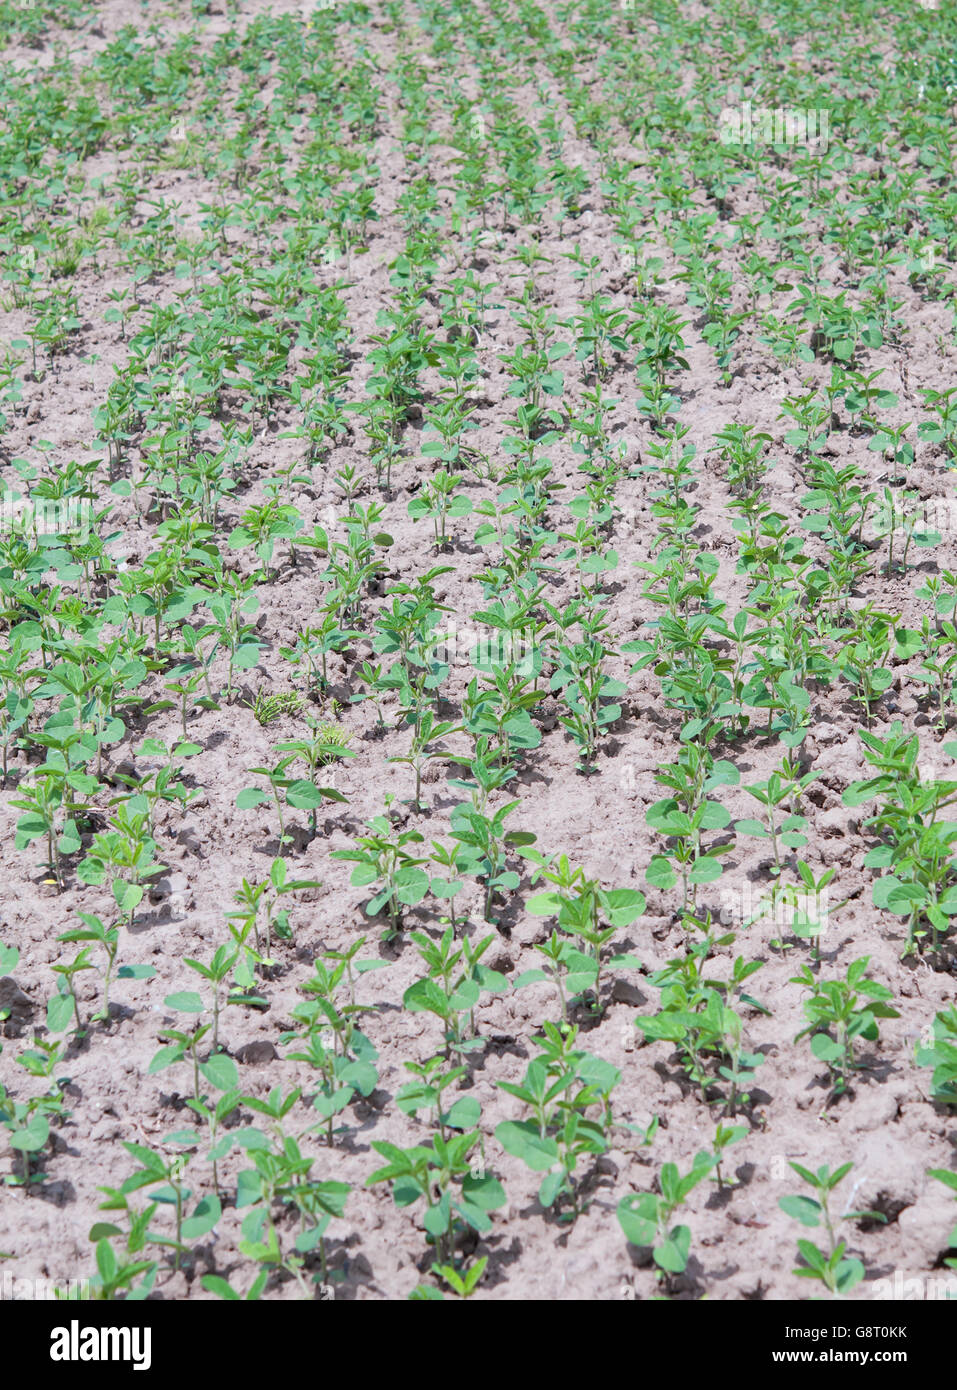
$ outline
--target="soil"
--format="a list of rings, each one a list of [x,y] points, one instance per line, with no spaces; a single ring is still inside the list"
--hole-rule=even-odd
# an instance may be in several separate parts
[[[726,1186],[702,1182],[687,1204],[692,1256],[671,1296],[730,1300],[807,1298],[807,1283],[795,1276],[797,1224],[777,1203],[802,1187],[789,1165],[855,1164],[841,1197],[846,1210],[881,1210],[887,1222],[847,1222],[848,1249],[868,1271],[853,1297],[867,1300],[896,1270],[932,1278],[940,1270],[954,1218],[953,1200],[927,1169],[955,1167],[955,1116],[929,1098],[930,1071],[915,1066],[915,1042],[954,997],[953,954],[902,958],[902,921],[872,907],[863,809],[843,806],[844,789],[866,774],[859,708],[837,684],[815,692],[802,767],[820,774],[806,797],[808,863],[838,868],[822,955],[825,975],[868,955],[872,976],[892,990],[899,1017],[885,1021],[845,1096],[833,1100],[827,1074],[802,1038],[804,990],[793,979],[809,954],[805,945],[773,946],[781,927],[759,921],[716,950],[710,970],[727,979],[737,955],[762,962],[747,988],[767,1012],[743,1007],[748,1048],[764,1055],[749,1102],[732,1121],[748,1128],[725,1162]],[[562,852],[605,887],[645,890],[648,910],[614,942],[643,968],[618,971],[601,1016],[574,1008],[580,1043],[621,1070],[612,1110],[622,1125],[661,1127],[648,1148],[624,1128],[586,1176],[587,1210],[569,1226],[537,1203],[539,1177],[500,1149],[494,1126],[523,1112],[499,1082],[521,1082],[543,1020],[560,1017],[551,984],[483,996],[474,1021],[485,1046],[469,1055],[461,1091],[481,1103],[486,1162],[508,1195],[474,1252],[489,1259],[476,1299],[649,1299],[659,1290],[649,1252],[628,1246],[615,1213],[623,1195],[651,1189],[663,1161],[686,1167],[710,1143],[721,1108],[705,1104],[668,1042],[644,1044],[634,1019],[658,1007],[650,976],[686,948],[673,896],[646,887],[644,872],[662,839],[645,824],[646,808],[665,794],[654,773],[677,754],[681,715],[664,706],[657,677],[619,654],[607,669],[629,687],[592,777],[576,772],[577,752],[550,699],[536,717],[544,736],[509,789],[520,803],[509,824],[533,832],[542,852]],[[225,915],[242,880],[262,881],[280,848],[270,808],[238,810],[235,798],[276,745],[303,730],[292,714],[263,729],[245,700],[303,683],[280,654],[323,598],[322,561],[299,547],[295,566],[279,543],[276,580],[259,586],[262,663],[242,676],[243,699],[188,716],[187,735],[203,749],[189,764],[190,806],[157,811],[157,852],[166,869],[121,935],[119,964],[151,964],[154,978],[117,980],[110,1017],[70,1043],[60,1069],[68,1109],[32,1194],[11,1188],[0,1205],[0,1245],[15,1276],[65,1281],[94,1272],[90,1234],[106,1187],[133,1169],[123,1142],[152,1145],[191,1123],[189,1064],[150,1074],[162,1031],[181,1022],[163,1000],[198,985],[184,958],[207,959],[226,936]],[[302,1087],[294,1132],[310,1126],[314,1073],[281,1043],[317,957],[368,936],[362,955],[388,964],[359,978],[362,1028],[378,1051],[376,1090],[351,1105],[331,1150],[316,1133],[302,1140],[317,1175],[353,1185],[344,1216],[328,1232],[337,1299],[402,1299],[427,1276],[432,1258],[414,1208],[396,1207],[387,1184],[364,1186],[379,1161],[372,1142],[423,1143],[431,1130],[394,1103],[409,1070],[443,1050],[439,1020],[402,1009],[403,992],[425,972],[410,932],[442,930],[433,899],[408,911],[400,938],[381,942],[386,920],[367,916],[347,863],[334,859],[394,793],[397,818],[426,838],[447,840],[454,766],[433,763],[415,809],[408,765],[388,761],[408,748],[394,696],[383,700],[384,735],[354,673],[372,648],[366,636],[329,662],[330,684],[356,753],[335,772],[347,804],[322,809],[315,839],[293,814],[292,872],[322,885],[289,898],[292,940],[277,942],[263,1010],[227,1008],[220,1034],[250,1096]],[[822,361],[782,366],[759,341],[758,315],[746,321],[728,386],[673,274],[681,268],[651,218],[648,252],[663,259],[659,298],[689,320],[680,417],[697,449],[698,542],[721,562],[716,588],[733,614],[745,599],[725,475],[711,450],[713,434],[734,419],[771,435],[767,494],[796,530],[807,483],[783,437],[782,400],[830,377]],[[0,804],[0,866],[6,887],[0,939],[21,953],[11,979],[0,980],[0,1078],[17,1097],[42,1088],[14,1063],[34,1033],[46,1037],[45,1010],[76,914],[109,912],[108,892],[68,876],[58,892],[34,847],[14,849],[15,786],[29,766],[21,755]],[[130,282],[110,243],[97,268],[84,259],[70,282],[80,300],[80,342],[51,370],[28,378],[3,440],[6,484],[18,480],[10,461],[48,448],[54,461],[98,455],[91,414],[129,353],[131,332],[103,320],[110,292]],[[382,119],[370,143],[379,174],[367,254],[314,268],[321,284],[344,283],[354,367],[346,396],[361,400],[379,312],[394,301],[389,267],[406,243],[397,201],[415,173],[402,151],[403,108],[393,69],[396,42],[378,8],[361,33],[344,24],[336,44],[344,62],[362,45],[378,68]],[[413,419],[385,501],[389,584],[450,564],[435,590],[459,626],[470,626],[490,553],[472,542],[475,518],[456,523],[448,552],[430,549],[430,525],[407,514],[428,462],[419,451],[422,421]],[[477,353],[485,376],[471,388],[478,427],[468,442],[500,464],[514,406],[501,360],[521,338],[508,307],[527,277],[514,258],[528,231],[511,223],[489,235],[480,274],[495,287]],[[868,356],[900,404],[887,414],[894,425],[920,417],[922,388],[947,388],[957,355],[948,305],[919,298],[901,267],[890,269],[891,296],[906,302],[907,339]],[[597,198],[559,226],[552,208],[536,227],[540,289],[560,318],[576,313],[583,293],[567,254],[597,257],[600,286],[618,303],[630,303],[613,224]],[[652,556],[654,477],[636,472],[620,484],[614,540],[620,563],[604,589],[614,645],[637,639],[657,613],[638,565]],[[534,888],[526,868],[519,888],[483,923],[479,887],[463,895],[472,941],[494,934],[485,962],[513,978],[536,966],[550,925],[522,906]],[[78,30],[51,28],[41,47],[10,47],[5,61],[25,74],[50,67],[61,42],[76,65],[88,64],[128,26],[145,29],[144,6],[109,0]],[[200,1278],[214,1271],[245,1287],[252,1276],[238,1249],[243,1213],[230,1204],[184,1270],[162,1269],[153,1296],[209,1298]],[[264,483],[301,454],[295,407],[284,400],[251,445],[226,523],[265,498]],[[701,889],[697,906],[738,927],[773,879],[760,841],[739,838],[720,882]],[[895,577],[874,569],[857,596],[918,629],[925,606],[913,593],[923,577],[957,567],[952,533]],[[334,446],[295,498],[309,530],[344,511],[335,475],[348,463],[372,480],[366,437],[357,429]],[[218,186],[176,154],[151,169],[149,192],[174,209],[179,237],[194,236]],[[897,719],[935,750],[937,738],[913,661],[902,662],[869,727],[880,735]],[[535,85],[517,72],[509,92],[527,119],[548,92],[565,138],[565,159],[601,182],[595,149],[577,135],[561,91],[546,70]],[[634,369],[619,357],[603,390],[620,402],[611,419],[632,467],[648,460],[649,425],[634,410]],[[722,798],[735,819],[756,814],[743,784],[763,780],[780,760],[779,744],[752,734],[730,753],[743,781]],[[146,736],[172,742],[180,730],[176,710],[144,715],[133,707],[124,741],[108,749],[107,769],[147,765],[135,752]],[[135,565],[156,545],[157,512],[112,497],[118,553]],[[246,0],[237,19],[212,3],[202,22],[199,49],[263,16],[299,15],[298,6]],[[456,151],[440,137],[448,114],[436,86],[428,172],[447,216]],[[951,495],[939,446],[922,445],[907,484],[928,498]],[[891,476],[864,436],[836,433],[834,464],[853,459],[879,489]],[[410,49],[429,70],[448,62],[470,99],[481,99],[464,49],[441,58],[414,24]],[[85,184],[137,168],[136,151],[105,145],[79,164]],[[562,440],[547,451],[569,497],[581,491],[580,457]],[[190,283],[169,270],[139,291],[149,305],[171,305]],[[841,286],[842,261],[807,214],[807,245],[825,256],[821,274]],[[548,579],[548,600],[561,610],[576,597],[575,569],[562,563]],[[188,4],[161,7],[162,44],[192,28]],[[451,719],[474,672],[459,661],[445,690]],[[0,318],[0,341],[21,337],[27,314],[8,302]],[[566,407],[572,409],[589,383],[566,361]],[[219,1166],[225,1192],[249,1160],[236,1149]],[[77,984],[85,1016],[97,1006],[93,972]],[[497,490],[472,475],[462,484],[474,505]],[[226,230],[231,254],[250,250],[248,225]],[[295,1280],[275,1277],[268,1298],[297,1298]],[[749,210],[753,196],[739,187],[729,197],[735,216]],[[620,157],[641,160],[642,145],[623,131]],[[422,377],[428,402],[441,384],[431,368]],[[272,70],[259,77],[264,101],[277,89]],[[302,129],[290,137],[290,164],[302,154]],[[16,1171],[15,1155],[1,1150],[0,1175]],[[232,199],[246,195],[258,172],[251,168]],[[442,331],[437,295],[427,329]]]

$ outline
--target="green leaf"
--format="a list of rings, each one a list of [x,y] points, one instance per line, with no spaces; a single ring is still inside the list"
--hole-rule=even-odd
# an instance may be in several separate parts
[[[618,1220],[629,1243],[641,1247],[652,1245],[657,1235],[657,1224],[658,1202],[654,1194],[644,1193],[632,1193],[622,1198],[617,1207]]]
[[[526,903],[526,911],[532,916],[557,916],[562,907],[562,899],[557,892],[545,892],[533,896]]]
[[[116,1278],[119,1268],[117,1258],[108,1240],[102,1239],[97,1243],[95,1255],[97,1267],[100,1278],[105,1285],[110,1286]]]
[[[213,1195],[204,1198],[199,1202],[191,1217],[183,1221],[181,1229],[182,1236],[186,1240],[196,1239],[208,1233],[214,1228],[221,1218],[222,1213],[221,1204],[217,1196]]]
[[[843,1055],[843,1050],[839,1044],[832,1039],[825,1033],[817,1033],[811,1039],[811,1051],[818,1059],[830,1064],[839,1061]]]
[[[243,643],[236,650],[233,660],[234,670],[246,670],[254,668],[259,662],[261,650],[261,643]]]
[[[739,834],[761,838],[770,838],[769,833],[761,822],[753,819],[743,819],[735,822],[734,828],[736,833]]]
[[[97,1222],[91,1228],[88,1234],[88,1239],[92,1242],[97,1242],[102,1239],[108,1239],[122,1234],[121,1229],[117,1226],[111,1223],[105,1222]]]
[[[914,906],[923,903],[926,897],[926,891],[916,884],[903,882],[892,875],[885,875],[874,882],[872,889],[872,898],[875,906],[884,909],[901,916],[910,915]]]
[[[430,979],[421,979],[409,987],[403,996],[403,1006],[411,1012],[429,1011],[444,1019],[448,1018],[452,1007],[449,997],[436,982]]]
[[[537,1126],[529,1121],[505,1121],[496,1126],[495,1137],[508,1154],[520,1158],[531,1170],[546,1172],[558,1161],[559,1155],[558,1145],[555,1140],[549,1137],[542,1138]]]
[[[817,1201],[805,1196],[796,1195],[783,1197],[779,1201],[778,1205],[786,1214],[798,1220],[806,1227],[817,1227],[820,1223],[822,1212],[822,1206]]]
[[[143,885],[128,883],[120,879],[114,879],[112,883],[112,890],[114,898],[121,912],[125,914],[131,914],[142,900],[144,893]]]
[[[470,1205],[487,1212],[501,1208],[506,1203],[506,1193],[501,1183],[490,1175],[479,1177],[470,1175],[464,1179],[462,1186],[463,1193]]]
[[[682,1225],[674,1228],[667,1239],[653,1249],[654,1263],[668,1273],[680,1273],[686,1268],[690,1247],[691,1235],[690,1228]]]
[[[700,857],[693,863],[688,876],[689,883],[697,885],[712,882],[721,877],[723,872],[723,866],[717,857],[710,855],[705,855]]]
[[[663,856],[657,855],[652,858],[645,873],[645,878],[649,885],[662,891],[669,891],[677,881],[677,875],[669,860]]]
[[[47,1027],[52,1034],[64,1031],[69,1025],[74,1016],[75,1011],[72,996],[58,994],[49,998],[47,1006]]]
[[[286,798],[289,805],[295,809],[314,809],[320,806],[324,800],[323,791],[308,780],[299,780],[290,784],[286,791]]]
[[[865,1268],[862,1262],[852,1257],[843,1260],[838,1264],[836,1274],[836,1283],[838,1291],[841,1295],[846,1295],[864,1278]]]
[[[513,990],[521,989],[531,984],[542,982],[547,982],[549,978],[546,973],[536,967],[523,972],[513,980],[512,985]]]
[[[117,972],[117,979],[150,979],[156,977],[157,971],[154,966],[143,963],[138,963],[121,966]]]
[[[164,1000],[166,1006],[178,1012],[198,1014],[202,1012],[204,1008],[203,1000],[198,993],[191,991],[183,991],[166,996]]]
[[[235,804],[241,809],[250,809],[270,801],[270,795],[258,788],[245,788],[237,795]]]
[[[217,1275],[209,1274],[201,1277],[201,1284],[204,1289],[215,1294],[219,1297],[228,1301],[242,1301],[240,1296],[225,1279]]]
[[[36,1152],[43,1148],[49,1137],[49,1123],[43,1115],[33,1115],[24,1128],[13,1131],[9,1140],[10,1146],[18,1151],[27,1152]]]
[[[476,1098],[468,1096],[461,1098],[453,1104],[451,1108],[444,1117],[444,1121],[449,1127],[461,1130],[473,1129],[478,1123],[481,1115],[481,1107],[479,1102]]]
[[[607,903],[605,914],[609,923],[619,928],[633,924],[646,909],[646,898],[639,890],[629,889],[613,889],[605,895]]]
[[[540,1205],[544,1208],[551,1206],[561,1193],[566,1181],[565,1171],[560,1170],[548,1174],[542,1182],[539,1189],[538,1198]]]
[[[237,1067],[233,1059],[222,1053],[213,1054],[205,1063],[200,1063],[200,1071],[209,1082],[220,1091],[226,1092],[238,1086],[239,1082],[239,1076]]]

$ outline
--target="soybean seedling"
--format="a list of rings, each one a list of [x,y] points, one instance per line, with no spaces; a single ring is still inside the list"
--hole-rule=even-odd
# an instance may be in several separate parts
[[[76,991],[75,977],[82,972],[96,969],[89,957],[90,948],[85,947],[76,956],[73,961],[53,965],[52,969],[58,976],[58,992],[48,1000],[47,1013],[47,1025],[51,1032],[59,1032],[65,1028],[72,1013],[75,1020],[75,1031],[80,1037],[84,1036],[80,1014],[79,1001]]]
[[[186,1242],[206,1234],[213,1229],[221,1218],[222,1208],[218,1197],[201,1199],[190,1218],[186,1214],[186,1205],[193,1194],[183,1181],[190,1158],[188,1153],[178,1153],[169,1158],[146,1146],[124,1141],[124,1148],[142,1165],[116,1189],[104,1186],[98,1189],[109,1198],[100,1209],[126,1209],[129,1194],[144,1187],[154,1187],[153,1204],[170,1205],[174,1211],[175,1234],[173,1238],[151,1233],[150,1240],[156,1244],[172,1247],[174,1254],[174,1269],[179,1270],[183,1254],[189,1248]],[[168,1135],[163,1144],[193,1144],[196,1135],[189,1131],[184,1134]]]
[[[404,1149],[384,1141],[374,1141],[372,1146],[387,1162],[366,1179],[369,1186],[385,1181],[391,1181],[395,1202],[403,1207],[424,1198],[425,1206],[423,1221],[429,1243],[434,1246],[440,1265],[453,1264],[457,1234],[465,1225],[483,1235],[492,1229],[490,1213],[504,1205],[507,1195],[498,1180],[469,1163],[469,1156],[480,1140],[479,1132],[453,1134],[447,1141],[435,1133],[430,1144]]]
[[[554,1207],[560,1221],[575,1221],[584,1209],[582,1186],[574,1177],[579,1158],[602,1155],[610,1145],[609,1130],[613,1123],[609,1096],[620,1079],[620,1072],[601,1058],[576,1049],[578,1028],[545,1023],[541,1054],[529,1064],[522,1085],[500,1082],[499,1087],[525,1103],[532,1111],[532,1120],[506,1121],[496,1127],[496,1138],[506,1151],[521,1159],[532,1171],[544,1173],[537,1196],[542,1208]],[[588,1114],[594,1107],[600,1111],[596,1117]]]
[[[931,1080],[931,1098],[938,1102],[957,1105],[957,1008],[952,1007],[937,1014],[930,1029],[925,1032],[915,1051],[915,1059],[918,1066],[934,1068]]]
[[[431,879],[430,891],[433,896],[448,903],[448,916],[440,919],[452,927],[453,934],[457,932],[458,921],[455,908],[455,900],[464,886],[464,882],[459,876],[459,861],[461,853],[458,847],[449,848],[436,841],[432,841],[433,851],[429,858],[429,862],[441,870],[441,875]]]
[[[286,832],[283,811],[283,803],[294,809],[308,809],[313,815],[324,800],[346,803],[346,797],[331,786],[317,786],[311,779],[296,779],[285,775],[288,768],[296,760],[298,752],[286,753],[273,767],[254,767],[246,770],[266,779],[270,791],[255,787],[248,787],[241,790],[236,798],[236,805],[241,809],[250,809],[272,801],[276,811],[279,827],[278,840],[281,854],[285,854],[285,846],[293,840]]]
[[[244,878],[240,887],[232,896],[237,909],[226,914],[231,935],[244,954],[236,970],[236,980],[242,989],[250,989],[253,984],[252,965],[259,965],[267,969],[274,965],[271,955],[274,935],[281,939],[289,939],[292,935],[287,912],[279,906],[279,899],[291,893],[319,888],[322,884],[318,880],[289,879],[286,859],[278,857],[271,862],[268,879],[253,883]],[[255,951],[247,943],[251,931],[256,944]]]
[[[944,1169],[928,1169],[926,1174],[947,1186],[957,1198],[957,1173]],[[957,1226],[955,1226],[948,1238],[948,1248],[952,1250],[957,1249]],[[957,1270],[957,1258],[951,1257],[944,1260],[944,1264],[949,1268]]]
[[[184,963],[212,986],[213,996],[212,1014],[213,1018],[213,1032],[212,1045],[214,1053],[218,1051],[219,1043],[218,1035],[220,1014],[222,1005],[222,985],[234,967],[239,953],[238,947],[231,950],[225,943],[216,950],[208,966],[193,958],[183,958]],[[190,996],[178,995],[180,1008],[184,1008],[184,999]]]
[[[810,992],[810,997],[804,1001],[804,1011],[811,1023],[796,1036],[795,1041],[810,1034],[813,1055],[827,1064],[833,1084],[830,1100],[847,1091],[850,1073],[860,1066],[855,1053],[855,1039],[861,1037],[871,1042],[878,1039],[878,1019],[900,1017],[899,1013],[886,1002],[893,998],[892,991],[867,977],[870,956],[855,960],[848,968],[845,980],[818,981],[807,966],[789,982],[804,985]]]
[[[658,1278],[668,1284],[673,1277],[685,1271],[690,1253],[691,1229],[685,1224],[671,1225],[674,1215],[699,1183],[705,1179],[716,1163],[716,1157],[702,1152],[695,1156],[691,1169],[683,1177],[675,1163],[663,1163],[659,1177],[659,1193],[646,1192],[626,1195],[620,1202],[617,1209],[618,1221],[628,1241],[635,1246],[651,1247],[654,1263],[660,1272]]]
[[[429,888],[429,877],[421,867],[427,861],[411,855],[405,846],[423,842],[423,836],[417,831],[397,831],[387,816],[379,816],[365,822],[373,834],[357,837],[355,850],[333,851],[331,857],[356,864],[351,877],[352,886],[376,886],[377,890],[365,906],[366,914],[374,916],[385,907],[390,919],[389,935],[397,935],[401,928],[402,907],[415,905],[424,898]]]
[[[11,1173],[3,1180],[10,1186],[22,1186],[29,1197],[33,1183],[42,1183],[47,1174],[33,1171],[31,1166],[32,1156],[40,1153],[50,1140],[50,1118],[66,1118],[69,1113],[65,1111],[60,1089],[56,1084],[46,1094],[17,1102],[0,1082],[0,1124],[8,1131],[10,1148],[20,1155],[22,1174]]]
[[[401,1087],[396,1096],[396,1103],[404,1113],[415,1114],[424,1109],[429,1110],[429,1123],[439,1126],[443,1138],[448,1138],[447,1129],[464,1129],[476,1123],[479,1117],[477,1102],[467,1096],[454,1103],[448,1111],[442,1111],[442,1096],[445,1090],[466,1075],[467,1069],[463,1066],[449,1067],[445,1057],[436,1056],[421,1064],[407,1061],[402,1065],[418,1079]]]
[[[806,826],[806,818],[796,811],[800,796],[807,787],[822,774],[817,770],[798,777],[790,763],[785,762],[783,775],[773,772],[766,782],[748,785],[744,789],[766,808],[768,820],[767,828],[761,821],[748,819],[735,822],[735,833],[771,840],[774,859],[774,874],[780,874],[782,868],[780,847],[801,848],[808,842],[803,832]],[[788,802],[789,814],[781,815],[784,804]]]
[[[389,763],[405,763],[411,766],[415,773],[415,785],[412,803],[414,808],[421,809],[421,783],[423,769],[429,761],[448,758],[448,750],[442,746],[436,747],[431,746],[450,733],[461,731],[461,726],[449,721],[436,721],[431,711],[425,711],[413,729],[412,744],[408,753],[388,758]]]
[[[715,1162],[715,1176],[719,1189],[725,1185],[725,1180],[721,1171],[721,1165],[724,1159],[725,1150],[745,1137],[750,1133],[747,1126],[733,1126],[727,1127],[719,1122],[712,1145]]]
[[[56,940],[68,942],[91,941],[99,944],[106,956],[106,964],[103,973],[103,1000],[101,1009],[91,1016],[91,1023],[109,1019],[109,1003],[110,989],[119,946],[119,928],[115,925],[107,929],[98,916],[81,912],[77,914],[85,925],[85,928],[74,928],[60,935]]]
[[[848,898],[832,907],[828,903],[828,887],[837,872],[834,867],[827,869],[816,879],[808,863],[798,858],[797,865],[802,884],[780,883],[772,885],[770,898],[761,905],[759,916],[777,912],[780,905],[790,919],[790,925],[794,936],[810,942],[812,960],[820,961],[820,943],[831,913],[837,912],[846,904]]]
[[[804,1195],[782,1197],[779,1201],[780,1208],[788,1215],[800,1221],[803,1226],[814,1228],[824,1225],[827,1236],[827,1247],[823,1250],[811,1241],[800,1239],[797,1243],[804,1264],[792,1271],[798,1277],[819,1280],[832,1295],[846,1295],[864,1278],[865,1270],[862,1261],[845,1255],[846,1241],[837,1237],[829,1207],[830,1195],[854,1167],[852,1162],[845,1163],[833,1172],[824,1164],[814,1173],[792,1161],[789,1166],[815,1191],[815,1198]],[[869,1220],[884,1223],[887,1217],[878,1212],[847,1212],[840,1220]]]

